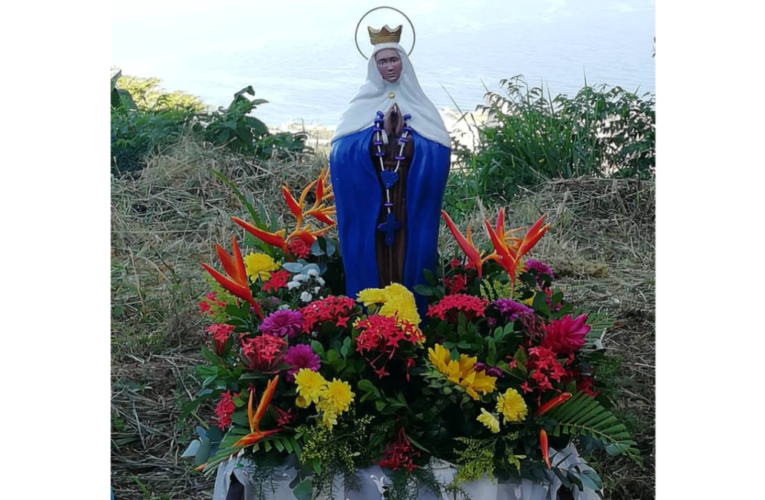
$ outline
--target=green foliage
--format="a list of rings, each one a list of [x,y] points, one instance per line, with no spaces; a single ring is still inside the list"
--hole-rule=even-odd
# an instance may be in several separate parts
[[[319,492],[329,489],[335,477],[352,475],[355,471],[355,462],[368,463],[372,460],[367,447],[368,428],[373,416],[357,417],[352,409],[348,416],[338,420],[338,425],[331,429],[319,424],[315,425],[303,425],[297,428],[297,435],[302,437],[304,445],[300,459],[301,464],[310,466],[313,472],[312,477],[313,488]]]
[[[197,97],[178,90],[168,94],[159,87],[161,80],[157,78],[143,78],[131,76],[124,76],[120,75],[119,79],[115,82],[119,89],[129,94],[137,109],[144,111],[187,110],[201,113],[207,106]]]
[[[615,415],[605,408],[594,398],[580,391],[569,400],[550,411],[547,415],[549,424],[552,428],[551,435],[557,437],[561,435],[583,435],[602,442],[605,446],[608,453],[614,455],[624,454],[640,465],[642,461],[639,452],[625,425],[619,421]]]
[[[247,95],[254,96],[254,90],[249,86],[236,93],[230,107],[209,111],[197,97],[178,91],[167,93],[159,87],[160,79],[123,76],[118,69],[112,74],[111,115],[111,144],[112,148],[111,171],[116,175],[138,171],[144,167],[149,156],[176,143],[185,135],[226,148],[236,153],[251,155],[262,159],[275,158],[281,159],[306,151],[305,134],[282,133],[272,134],[263,122],[249,114],[259,105],[268,102],[261,99],[250,100]]]
[[[570,178],[584,175],[649,178],[653,176],[655,165],[655,97],[648,93],[641,96],[618,87],[609,88],[605,85],[594,87],[586,84],[572,99],[564,94],[552,97],[545,86],[529,88],[521,75],[499,81],[506,95],[490,92],[486,94],[489,104],[477,108],[489,114],[489,124],[479,129],[479,145],[474,153],[457,142],[453,148],[463,166],[463,174],[451,176],[446,200],[459,212],[473,210],[472,197],[500,199],[513,196],[521,186],[531,186],[552,178]]]
[[[261,158],[269,158],[273,156],[284,158],[291,154],[301,153],[305,148],[305,134],[300,133],[296,134],[287,133],[271,134],[264,122],[250,115],[259,105],[267,103],[264,99],[248,99],[247,94],[254,97],[255,92],[251,85],[235,93],[232,103],[227,108],[221,107],[216,111],[199,114],[194,130],[202,135],[204,139],[218,146],[224,146],[235,152],[240,153],[252,154]]]
[[[460,437],[456,437],[454,440],[465,444],[465,448],[456,452],[460,467],[454,479],[459,483],[480,480],[485,474],[489,479],[494,480],[494,463],[496,452],[496,447],[497,439],[473,439]]]

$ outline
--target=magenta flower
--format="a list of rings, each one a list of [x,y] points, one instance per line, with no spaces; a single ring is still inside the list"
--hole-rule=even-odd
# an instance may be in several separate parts
[[[519,318],[523,318],[530,319],[534,317],[534,310],[527,306],[506,298],[499,298],[494,303],[494,307],[500,311],[506,321],[511,322]]]
[[[543,286],[543,282],[540,275],[548,275],[550,279],[554,279],[554,274],[551,268],[543,262],[532,259],[529,259],[525,265],[525,270],[534,270],[537,274],[536,279],[539,286],[541,287]]]
[[[294,376],[300,369],[305,368],[315,371],[319,370],[321,365],[319,356],[315,353],[309,345],[303,344],[299,344],[288,349],[284,359],[285,363],[291,366],[287,373],[286,379],[290,382],[294,381]]]
[[[592,328],[586,322],[588,318],[588,314],[583,314],[574,319],[572,315],[567,315],[559,320],[555,320],[545,326],[545,336],[541,344],[544,347],[550,348],[558,354],[567,355],[580,349],[585,343],[585,338]]]
[[[302,330],[303,324],[303,318],[300,312],[287,309],[276,311],[264,319],[260,327],[261,333],[282,337],[287,336],[291,339],[296,338]]]

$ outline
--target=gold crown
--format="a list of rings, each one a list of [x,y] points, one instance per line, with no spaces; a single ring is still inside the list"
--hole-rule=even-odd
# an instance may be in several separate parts
[[[397,26],[395,29],[391,30],[387,24],[382,28],[376,31],[373,27],[368,27],[369,34],[371,43],[374,45],[382,43],[399,43],[402,31],[402,25]]]

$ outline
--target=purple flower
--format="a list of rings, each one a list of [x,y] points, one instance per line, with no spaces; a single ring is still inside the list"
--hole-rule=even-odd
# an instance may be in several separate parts
[[[476,372],[485,372],[489,376],[500,378],[503,376],[502,370],[496,367],[491,367],[481,362],[477,362],[472,366]]]
[[[294,381],[294,376],[300,369],[305,368],[315,371],[319,370],[321,366],[319,356],[315,353],[309,345],[303,344],[289,347],[283,361],[292,367],[287,372],[286,380],[290,382]]]
[[[282,337],[287,336],[291,339],[296,338],[302,330],[303,322],[303,318],[300,312],[287,309],[276,311],[264,319],[260,327],[261,333]]]
[[[494,303],[494,307],[498,309],[508,322],[512,322],[519,318],[526,318],[531,319],[534,315],[534,310],[527,306],[506,298],[499,298]]]
[[[554,274],[551,268],[544,263],[533,259],[529,259],[525,265],[526,270],[533,270],[537,273],[537,277],[536,277],[538,285],[541,287],[543,286],[543,282],[540,275],[548,275],[550,279],[554,279]]]

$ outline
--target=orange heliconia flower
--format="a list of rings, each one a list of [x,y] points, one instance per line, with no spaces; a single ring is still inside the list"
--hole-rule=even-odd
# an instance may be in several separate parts
[[[224,275],[205,263],[201,264],[204,269],[225,289],[235,296],[250,303],[262,321],[263,315],[259,304],[254,300],[249,287],[249,282],[242,256],[238,246],[234,237],[232,237],[233,256],[229,256],[227,252],[218,244],[215,245],[218,256],[227,275]]]
[[[317,180],[313,181],[306,186],[298,199],[294,198],[286,184],[281,188],[286,204],[296,219],[295,228],[287,237],[285,228],[274,232],[265,231],[236,217],[232,217],[233,221],[255,237],[274,247],[281,248],[285,253],[289,253],[288,244],[293,238],[299,238],[310,246],[315,242],[317,237],[336,225],[336,221],[330,217],[336,214],[336,207],[328,204],[334,197],[329,180],[329,173],[328,169],[322,169]],[[310,216],[328,226],[320,229],[313,229],[304,220]],[[304,202],[308,193],[315,185],[315,203],[307,210]]]
[[[500,264],[510,277],[511,290],[514,286],[517,270],[522,258],[525,255],[530,251],[549,228],[550,224],[542,226],[546,215],[542,215],[538,221],[531,227],[523,238],[511,237],[509,235],[523,230],[522,227],[505,232],[504,225],[505,211],[503,207],[499,212],[497,221],[496,228],[492,228],[488,220],[484,220],[484,222],[495,250],[493,259]]]
[[[483,263],[496,257],[495,252],[486,257],[482,257],[484,252],[480,252],[475,246],[472,239],[471,224],[468,224],[466,236],[463,236],[450,217],[444,209],[441,213],[452,235],[473,266],[475,267],[480,278],[482,275],[482,267]]]

